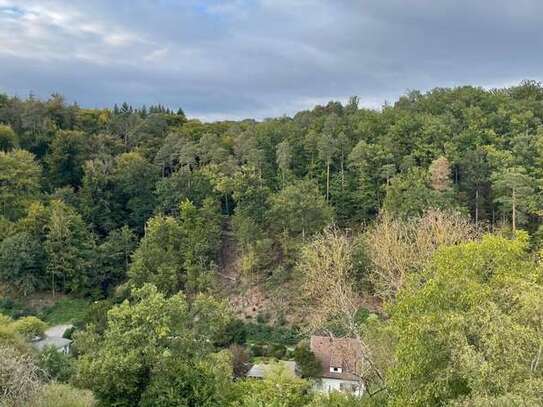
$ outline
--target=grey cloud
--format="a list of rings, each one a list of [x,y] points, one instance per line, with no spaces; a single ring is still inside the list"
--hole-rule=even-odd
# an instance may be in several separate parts
[[[210,119],[221,118],[264,117],[291,113],[331,99],[345,100],[349,95],[360,95],[364,104],[375,106],[394,99],[406,90],[465,84],[496,86],[513,83],[525,78],[541,79],[543,56],[538,51],[543,43],[540,27],[543,19],[543,4],[537,0],[503,1],[358,0],[257,0],[198,1],[194,0],[87,1],[35,0],[22,1],[0,0],[0,90],[23,95],[32,90],[43,97],[56,90],[86,106],[106,106],[127,100],[134,104],[164,103],[173,107],[182,106],[189,114]]]

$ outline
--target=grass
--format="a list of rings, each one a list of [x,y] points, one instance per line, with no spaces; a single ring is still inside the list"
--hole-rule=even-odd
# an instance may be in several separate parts
[[[86,314],[89,304],[88,302],[82,299],[72,299],[66,298],[60,300],[53,305],[45,309],[40,313],[40,317],[51,326],[54,325],[75,323],[81,321]]]

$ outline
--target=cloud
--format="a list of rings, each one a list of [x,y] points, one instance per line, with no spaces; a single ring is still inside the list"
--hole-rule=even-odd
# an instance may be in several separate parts
[[[480,0],[405,1],[399,0],[223,0],[120,0],[116,1],[0,0],[0,90],[24,96],[31,90],[42,97],[58,91],[86,106],[107,106],[127,100],[134,104],[164,103],[173,107],[181,106],[191,115],[209,119],[222,118],[265,117],[291,113],[331,99],[345,100],[351,95],[359,95],[364,105],[377,106],[386,100],[391,101],[408,89],[427,89],[437,86],[452,86],[467,83],[486,86],[514,83],[526,78],[542,79],[543,56],[537,52],[543,44],[540,28],[543,18],[543,3],[536,0]]]

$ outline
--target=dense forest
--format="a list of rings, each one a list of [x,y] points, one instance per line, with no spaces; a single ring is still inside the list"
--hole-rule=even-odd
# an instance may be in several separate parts
[[[532,80],[510,88],[487,90],[475,87],[437,88],[426,93],[412,91],[378,110],[361,108],[357,96],[282,118],[207,123],[187,118],[182,109],[124,104],[108,109],[89,109],[66,103],[60,94],[45,100],[0,96],[0,406],[229,406],[233,407],[374,406],[539,406],[543,404],[543,251],[543,86]],[[316,365],[306,342],[312,333],[354,338],[365,352],[359,376],[367,391],[361,399],[340,393],[324,395],[310,391]],[[57,322],[72,324],[73,354],[33,350],[29,340]],[[265,380],[244,379],[248,365],[256,360],[297,360],[303,377],[290,377],[279,365]]]

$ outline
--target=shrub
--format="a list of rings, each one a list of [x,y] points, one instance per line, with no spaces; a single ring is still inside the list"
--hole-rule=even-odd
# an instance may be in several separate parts
[[[43,386],[34,401],[28,407],[92,407],[96,405],[92,392],[85,390],[77,389],[67,384],[51,383],[50,384]]]
[[[278,359],[283,359],[285,356],[287,352],[287,348],[283,345],[279,344],[273,344],[271,347],[270,352],[270,356],[272,356]]]
[[[53,347],[46,347],[39,356],[38,362],[38,366],[42,369],[44,374],[48,380],[54,380],[62,382],[67,382],[72,375],[74,369],[71,357],[61,352],[59,352]]]
[[[30,316],[19,319],[12,324],[15,331],[27,339],[31,339],[38,336],[42,336],[44,332],[48,325],[36,317]]]
[[[301,373],[302,377],[318,377],[320,374],[322,368],[320,363],[312,352],[307,344],[301,344],[297,346],[294,352],[294,358]]]
[[[223,333],[217,342],[217,346],[222,347],[227,347],[233,344],[242,345],[246,343],[247,335],[247,330],[245,324],[240,319],[235,319],[230,322],[226,327]]]

